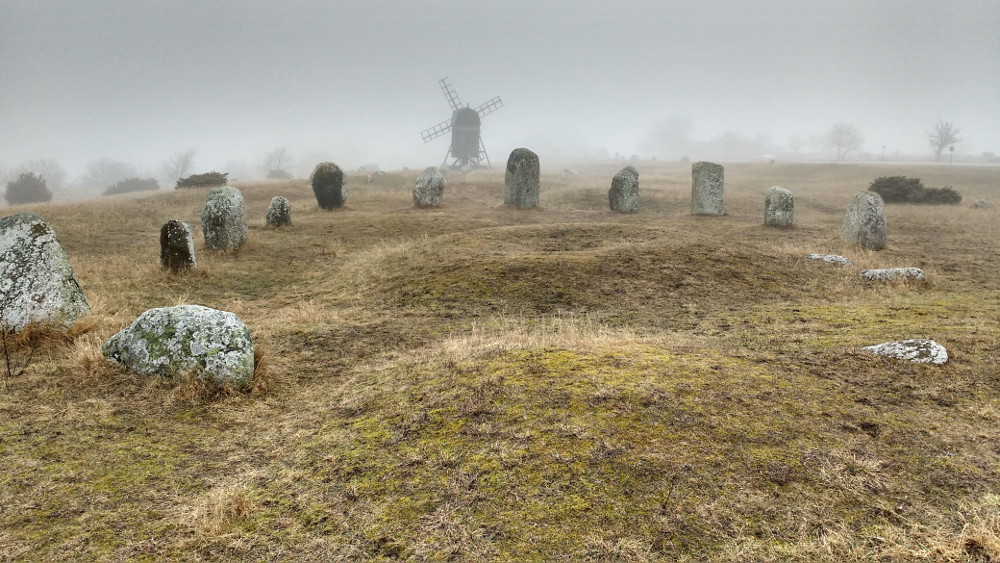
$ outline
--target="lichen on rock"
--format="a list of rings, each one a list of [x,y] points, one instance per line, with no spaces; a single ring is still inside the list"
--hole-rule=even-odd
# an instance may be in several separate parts
[[[245,202],[243,197],[239,190],[230,186],[224,186],[210,191],[205,204],[201,212],[202,227],[207,248],[218,250],[235,250],[243,246],[249,235]]]
[[[887,342],[862,348],[865,350],[883,356],[919,363],[945,364],[948,360],[948,352],[943,346],[933,340],[927,339],[910,339],[894,342]]]
[[[110,338],[102,347],[102,352],[109,361],[121,363],[138,375],[172,377],[193,373],[201,379],[220,385],[242,388],[248,385],[254,373],[254,347],[249,329],[235,314],[197,305],[183,305],[174,307],[150,309],[143,313],[127,327]]]
[[[4,328],[17,332],[32,323],[56,324],[68,328],[76,320],[89,312],[89,305],[74,274],[69,259],[57,239],[55,232],[43,218],[33,213],[20,213],[0,218],[0,323]]]
[[[611,187],[609,190],[609,205],[611,210],[620,212],[631,213],[638,212],[640,200],[639,193],[639,172],[632,166],[627,166],[622,169],[613,177]]]

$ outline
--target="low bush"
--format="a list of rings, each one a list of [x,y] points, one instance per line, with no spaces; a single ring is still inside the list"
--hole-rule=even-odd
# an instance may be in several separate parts
[[[15,205],[29,203],[38,203],[51,201],[52,197],[52,192],[48,189],[45,179],[40,175],[33,172],[24,172],[19,175],[18,178],[7,183],[6,190],[4,197],[10,205]]]
[[[178,180],[174,189],[209,187],[214,187],[223,186],[227,184],[228,173],[224,173],[214,171],[201,174],[195,174]]]
[[[920,179],[901,176],[878,177],[871,183],[869,190],[879,194],[886,203],[940,204],[954,205],[961,202],[961,194],[949,186],[938,188],[928,188],[923,185]]]
[[[148,178],[144,179],[137,177],[131,177],[119,181],[103,191],[103,195],[107,196],[131,192],[144,191],[158,191],[160,187],[157,180],[153,178]]]

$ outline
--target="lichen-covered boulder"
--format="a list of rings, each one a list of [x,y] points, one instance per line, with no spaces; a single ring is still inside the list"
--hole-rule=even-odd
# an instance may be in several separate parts
[[[839,255],[810,254],[809,254],[807,258],[815,260],[821,260],[825,262],[845,266],[854,264],[851,260],[843,256]]]
[[[167,269],[174,273],[180,273],[196,266],[196,262],[192,231],[185,222],[177,220],[170,220],[162,226],[160,235],[161,255],[160,259],[162,268]]]
[[[420,207],[436,207],[441,205],[443,200],[443,192],[445,184],[445,179],[437,167],[427,167],[419,176],[413,188],[413,198],[415,206]]]
[[[527,209],[536,207],[539,201],[540,183],[540,167],[538,155],[526,148],[517,148],[512,151],[508,159],[505,177],[504,205],[514,206],[520,209]]]
[[[943,346],[933,340],[927,339],[911,339],[900,341],[883,343],[862,348],[865,350],[883,356],[920,363],[945,364],[948,360],[948,352]]]
[[[765,200],[765,225],[783,228],[792,227],[794,211],[794,197],[791,191],[778,186],[774,186],[768,190]]]
[[[322,162],[316,166],[310,178],[315,196],[320,207],[325,210],[342,209],[346,200],[346,194],[344,186],[344,174],[341,168],[331,162]]]
[[[33,213],[20,213],[0,218],[0,325],[7,330],[18,332],[31,323],[54,324],[68,328],[76,320],[89,312],[89,305],[75,277],[69,259],[57,239],[55,232],[43,218]]]
[[[235,314],[197,305],[183,305],[172,307],[151,309],[143,313],[127,327],[110,338],[102,347],[102,352],[109,361],[120,363],[138,375],[172,377],[192,373],[202,380],[224,386],[242,388],[250,384],[254,371],[254,346],[249,329]]]
[[[275,196],[269,203],[266,214],[266,222],[267,226],[274,227],[289,226],[292,224],[291,217],[291,206],[289,200],[283,196]]]
[[[626,166],[613,177],[611,187],[608,192],[610,209],[614,211],[630,213],[638,212],[639,206],[639,172],[632,166]]]
[[[209,249],[222,250],[235,250],[241,247],[247,240],[249,235],[245,202],[241,192],[236,188],[229,186],[212,189],[208,195],[206,203],[201,212],[201,219],[206,245]]]
[[[922,269],[911,267],[897,268],[867,269],[860,272],[859,276],[868,281],[878,281],[883,282],[897,280],[926,281],[926,276]]]
[[[869,250],[881,250],[885,248],[887,241],[887,227],[884,202],[880,194],[870,191],[864,191],[855,195],[847,210],[841,233],[841,240],[847,243],[856,245]]]
[[[985,209],[989,208],[989,205],[987,201],[983,200],[977,200],[972,206],[973,208],[978,209]]]
[[[722,165],[709,162],[698,162],[692,165],[692,182],[691,213],[697,215],[724,215],[723,195],[724,189],[724,169]]]

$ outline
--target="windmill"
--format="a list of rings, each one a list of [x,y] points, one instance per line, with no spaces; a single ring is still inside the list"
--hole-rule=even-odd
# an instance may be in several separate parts
[[[451,132],[451,144],[442,165],[451,157],[455,159],[452,168],[481,167],[481,162],[484,158],[489,168],[490,164],[481,136],[481,118],[503,107],[501,97],[495,97],[475,108],[463,107],[457,93],[444,77],[438,82],[453,112],[452,117],[422,132],[421,136],[425,143]]]

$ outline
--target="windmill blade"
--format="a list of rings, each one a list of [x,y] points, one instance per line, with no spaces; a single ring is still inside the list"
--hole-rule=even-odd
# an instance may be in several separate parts
[[[451,119],[444,121],[420,133],[422,138],[425,143],[437,138],[443,135],[451,130]]]
[[[489,114],[503,107],[503,103],[500,97],[496,97],[479,106],[475,109],[482,118]]]
[[[446,77],[438,81],[443,92],[451,107],[452,111],[458,110],[462,105],[457,93],[450,84],[447,83],[448,78]]]

